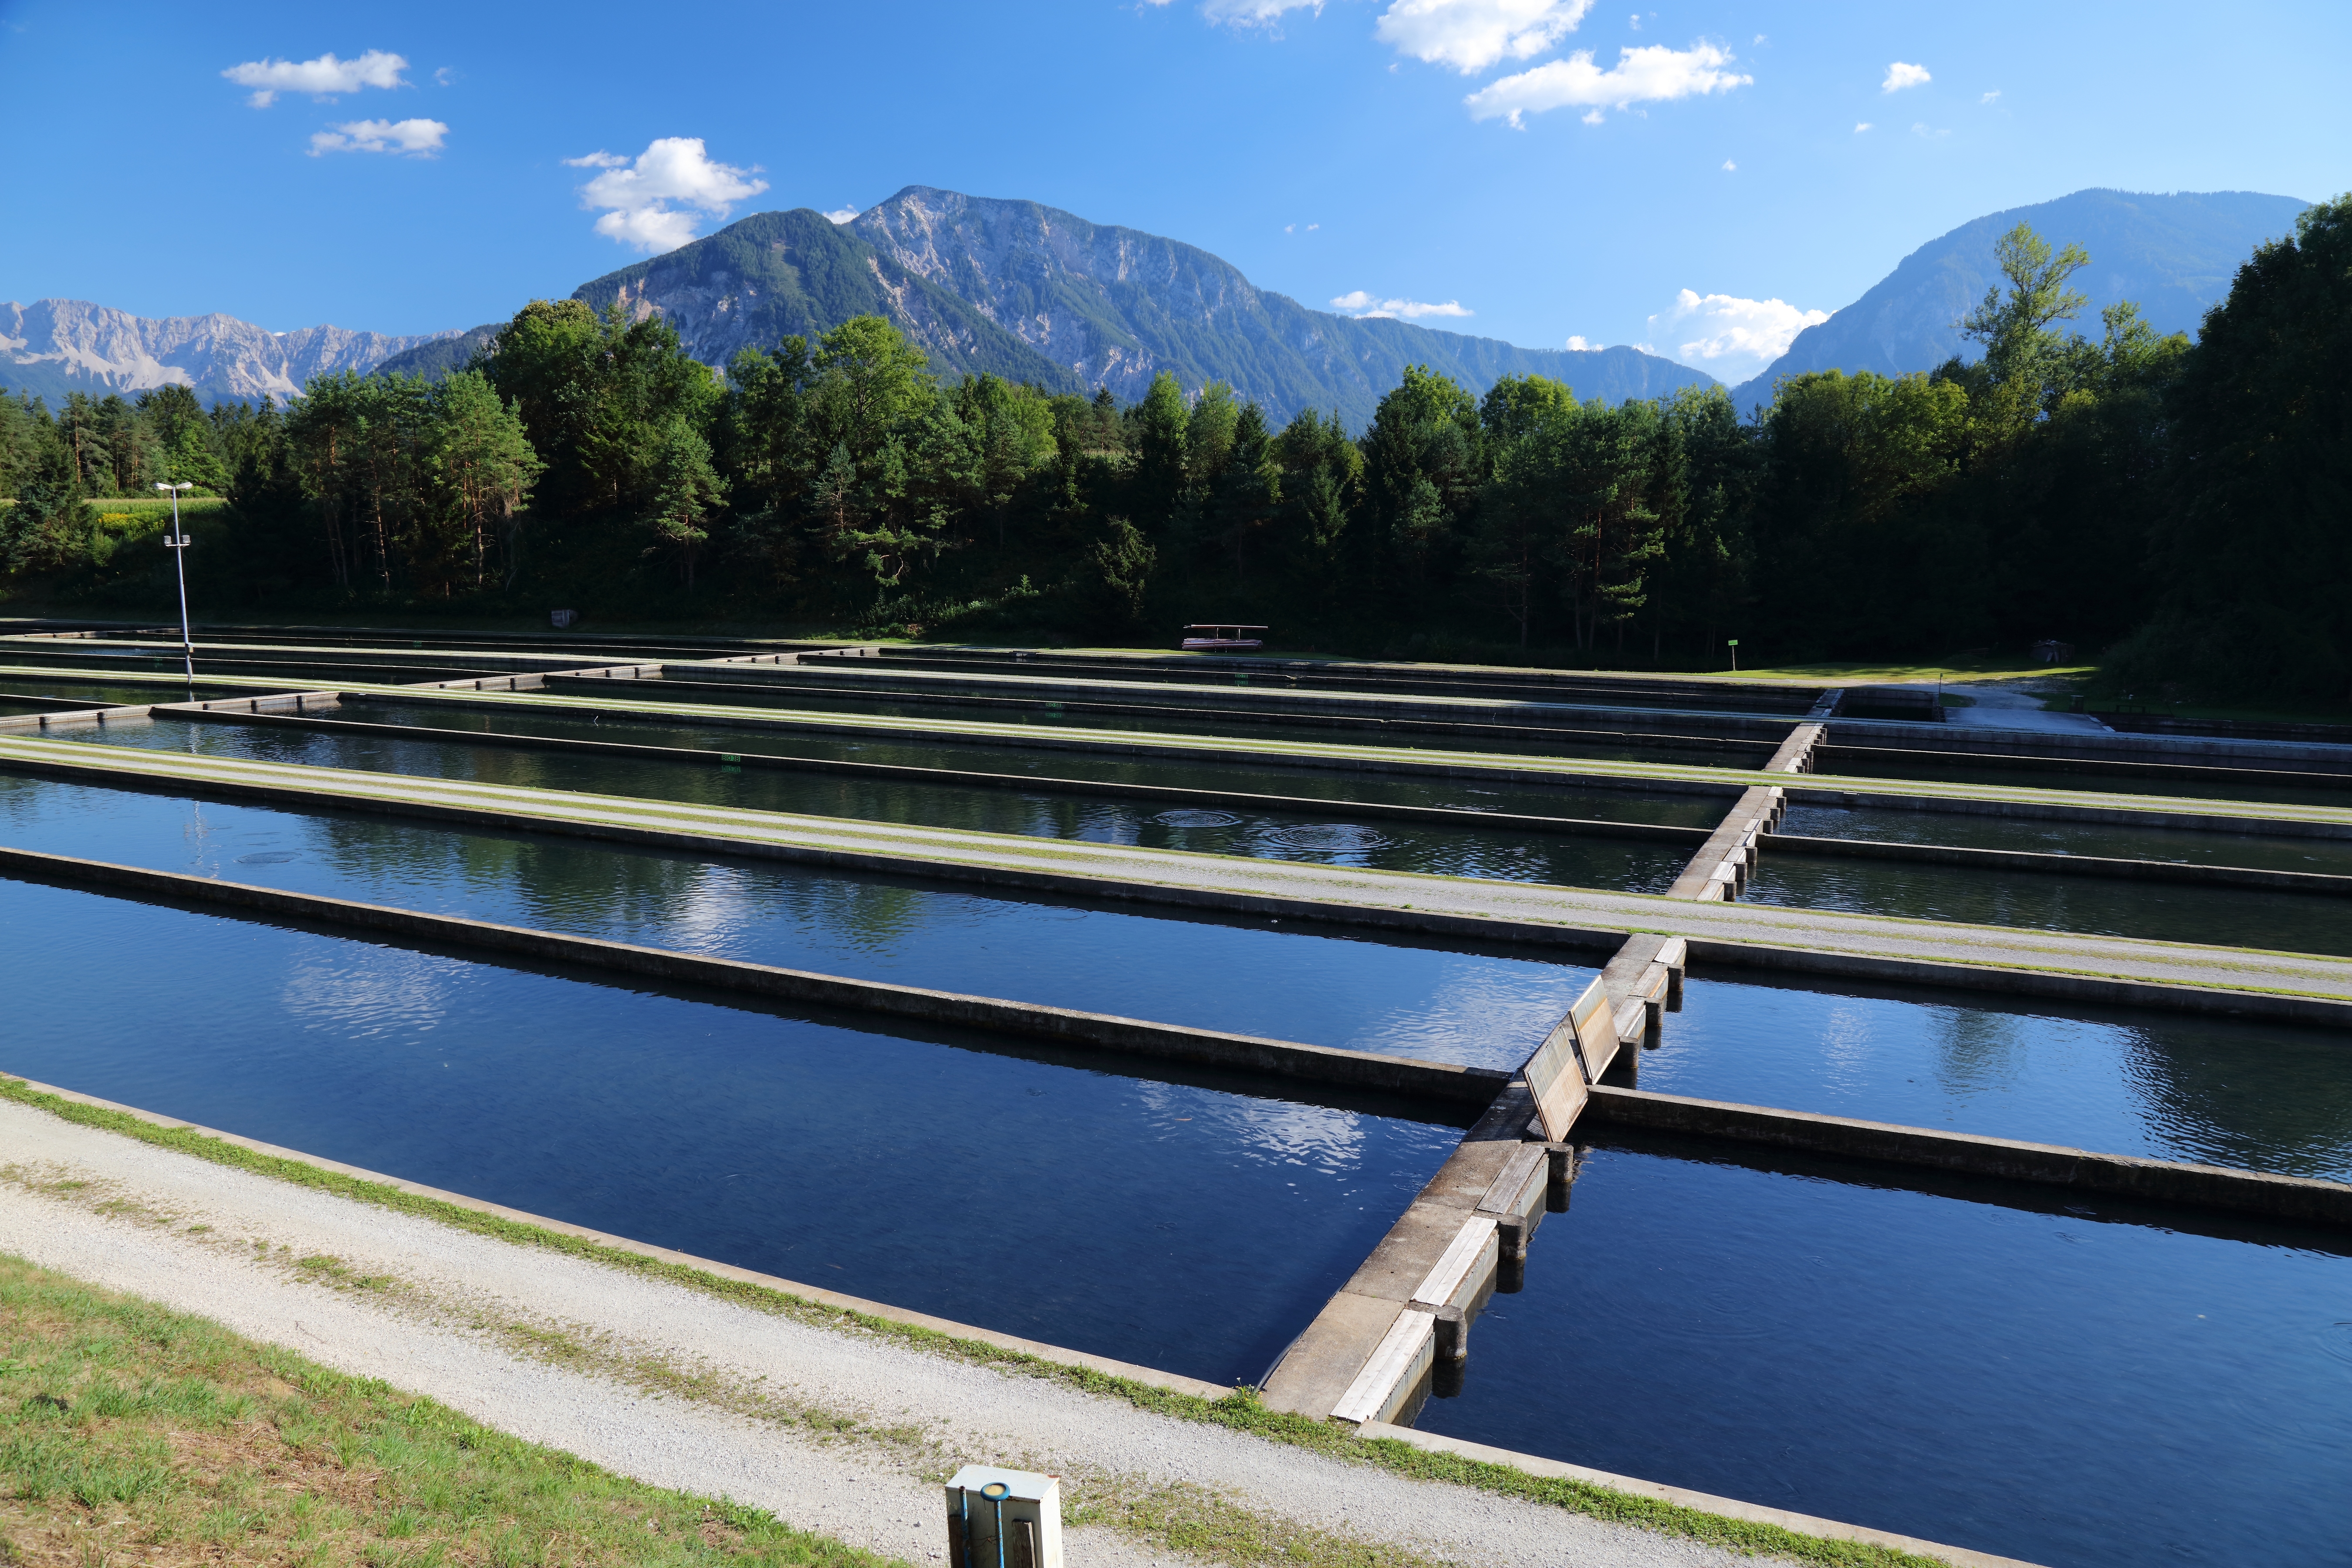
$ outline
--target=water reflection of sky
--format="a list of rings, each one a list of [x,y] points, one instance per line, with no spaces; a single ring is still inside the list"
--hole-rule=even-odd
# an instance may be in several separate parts
[[[1641,1087],[1669,1092],[2147,1156],[2352,1180],[2352,1051],[2327,1031],[2236,1020],[2119,1011],[2045,1012],[1930,992],[1865,995],[1696,978],[1686,986],[1685,1010],[1667,1017],[1663,1048],[1643,1055]]]

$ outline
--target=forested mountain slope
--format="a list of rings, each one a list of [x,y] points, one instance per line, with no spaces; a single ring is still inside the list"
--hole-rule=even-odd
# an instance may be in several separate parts
[[[2020,223],[2027,223],[2054,246],[2080,244],[2092,262],[2072,280],[2092,301],[2075,329],[2095,339],[2100,308],[2132,300],[2158,333],[2195,332],[2205,311],[2226,297],[2237,269],[2257,245],[2288,233],[2307,204],[2298,198],[2244,192],[2151,195],[2091,188],[2049,202],[1987,215],[1932,240],[1902,260],[1894,272],[1826,321],[1802,331],[1780,358],[1733,394],[1742,411],[1769,403],[1777,379],[1832,368],[1893,375],[1933,370],[1957,353],[1973,359],[1977,350],[1960,337],[1957,324],[1998,280],[1993,258],[1994,241]]]
[[[1061,391],[1077,389],[1077,377],[1032,348],[956,294],[913,272],[813,209],[758,214],[676,250],[593,280],[572,295],[602,310],[617,300],[634,314],[661,313],[696,359],[721,368],[743,347],[771,348],[788,334],[814,339],[856,315],[877,314],[890,320],[929,355],[932,370],[951,380],[980,371]]]
[[[1090,388],[1105,384],[1124,402],[1141,398],[1158,371],[1171,371],[1189,393],[1221,378],[1279,423],[1307,408],[1336,410],[1350,427],[1360,429],[1407,364],[1423,363],[1479,393],[1502,375],[1538,374],[1565,382],[1580,396],[1619,401],[1713,384],[1704,374],[1625,346],[1588,352],[1538,350],[1386,320],[1359,320],[1307,309],[1286,296],[1258,289],[1234,266],[1196,247],[1129,228],[1097,224],[1035,202],[976,197],[910,185],[846,226],[905,271],[952,292]]]
[[[0,302],[0,388],[59,401],[70,391],[102,397],[176,384],[189,386],[204,401],[256,399],[267,394],[283,402],[312,376],[350,369],[368,371],[395,353],[446,335],[397,336],[320,325],[279,333],[226,315],[152,319],[80,300],[50,299],[26,305]]]

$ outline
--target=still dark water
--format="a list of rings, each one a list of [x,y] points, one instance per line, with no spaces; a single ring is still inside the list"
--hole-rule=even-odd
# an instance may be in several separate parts
[[[1824,990],[1697,977],[1687,982],[1684,1011],[1667,1015],[1661,1048],[1642,1053],[1639,1083],[1643,1089],[2144,1156],[2344,1181],[2352,1180],[2352,1046],[2339,1030],[2120,1009],[2077,1009],[1909,988]]]
[[[811,970],[1364,1050],[1502,1068],[1519,1065],[1592,977],[1593,968],[1443,947],[1307,933],[1266,921],[1221,922],[998,897],[769,863],[718,863],[574,840],[467,832],[392,819],[205,803],[0,774],[0,841],[27,848]]]
[[[594,983],[26,884],[0,881],[0,946],[41,985],[12,988],[0,1069],[529,1211],[899,1306],[1217,1381],[1255,1381],[1365,1255],[1459,1139],[1455,1129],[992,1051],[984,1036],[882,1033],[871,1019],[800,1016],[731,1000]]]
[[[1419,1427],[1602,1469],[2065,1568],[2342,1563],[2352,1538],[2352,1264],[2341,1235],[2203,1224],[2176,1230],[2159,1215],[2022,1210],[1954,1191],[1927,1194],[1829,1178],[1790,1161],[1776,1171],[1651,1150],[1601,1148],[1585,1163],[1569,1213],[1549,1217],[1531,1246],[1524,1293],[1496,1297],[1475,1327],[1464,1393],[1427,1405]]]
[[[743,809],[806,814],[956,829],[1490,879],[1661,892],[1674,882],[1694,846],[1347,816],[1343,807],[1267,810],[1093,800],[1070,793],[867,780],[772,768],[722,768],[707,762],[604,757],[546,751],[203,722],[161,721],[76,732],[74,739],[207,755],[519,786],[563,789]]]

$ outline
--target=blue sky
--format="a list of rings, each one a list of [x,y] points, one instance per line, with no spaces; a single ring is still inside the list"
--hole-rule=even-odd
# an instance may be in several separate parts
[[[2137,190],[2249,189],[2319,200],[2352,187],[2352,95],[2341,87],[2352,5],[1707,4],[1633,12],[1620,0],[1129,0],[1042,4],[183,5],[0,0],[0,100],[11,109],[0,298],[84,298],[150,316],[223,311],[279,330],[321,322],[400,332],[475,325],[755,210],[862,207],[910,183],[1029,199],[1200,244],[1262,285],[1325,310],[1336,300],[1533,346],[1654,342],[1733,381],[1793,322],[1847,303],[1922,242],[1971,217],[2097,184]]]

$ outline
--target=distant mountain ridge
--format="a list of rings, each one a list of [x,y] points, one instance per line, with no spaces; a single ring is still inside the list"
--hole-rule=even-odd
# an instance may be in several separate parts
[[[586,283],[572,296],[601,309],[618,300],[637,314],[661,313],[698,359],[721,367],[741,346],[771,346],[787,333],[813,337],[859,312],[888,317],[950,377],[982,371],[1059,390],[1109,389],[1124,401],[1139,400],[1160,370],[1172,372],[1189,394],[1222,378],[1281,422],[1309,407],[1333,411],[1360,430],[1407,364],[1425,363],[1479,393],[1507,374],[1543,374],[1612,402],[1715,384],[1706,374],[1628,347],[1586,352],[1537,350],[1387,320],[1357,320],[1307,309],[1286,297],[1255,289],[1237,268],[1200,248],[1139,231],[1091,223],[1054,208],[911,185],[844,226],[808,209],[755,215],[687,247]]]
[[[190,386],[205,402],[295,396],[310,377],[347,369],[370,371],[393,355],[451,334],[391,335],[320,325],[280,333],[222,314],[176,318],[144,318],[88,301],[50,299],[0,304],[0,387],[58,401],[68,392],[130,394],[173,383]]]
[[[702,239],[583,284],[573,298],[668,319],[694,357],[721,368],[740,348],[816,335],[861,312],[890,318],[950,377],[983,371],[1065,391],[1105,387],[1131,402],[1165,369],[1191,391],[1222,378],[1282,421],[1308,407],[1334,411],[1359,431],[1407,364],[1424,363],[1480,393],[1503,375],[1541,374],[1612,402],[1714,384],[1705,374],[1626,346],[1597,351],[1538,350],[1400,321],[1341,317],[1255,287],[1237,268],[1195,246],[1028,203],[910,185],[843,226],[809,208],[754,215]],[[2159,331],[2193,331],[2257,244],[2287,232],[2306,204],[2297,198],[2242,192],[2150,195],[2097,189],[1977,218],[1921,247],[1853,304],[1798,335],[1783,356],[1732,394],[1743,410],[1767,402],[1780,376],[1832,367],[1892,374],[1930,370],[1968,348],[1954,325],[1993,283],[1992,240],[2021,220],[2054,244],[2082,243],[2093,261],[2076,280],[2093,300],[2078,328],[2095,334],[2097,308],[2129,298]],[[319,326],[279,334],[224,315],[149,320],[81,300],[0,305],[0,387],[56,398],[73,389],[99,395],[181,382],[207,400],[292,396],[310,376],[352,368],[441,375],[466,365],[503,324],[404,337]]]
[[[1783,376],[1833,368],[1893,375],[1932,370],[1958,353],[1972,360],[1979,351],[1961,337],[1956,324],[1998,280],[1993,263],[1993,241],[2022,221],[2055,247],[2080,243],[2092,259],[2074,282],[2092,301],[2074,328],[2096,338],[2100,309],[2121,300],[2134,300],[2158,332],[2196,331],[2206,310],[2225,297],[2238,268],[2259,244],[2292,231],[2295,217],[2308,205],[2298,198],[2242,192],[2147,195],[2089,188],[2055,200],[1981,216],[1923,245],[1853,303],[1798,334],[1787,353],[1732,394],[1741,410],[1769,402],[1774,383]]]
[[[1504,375],[1537,374],[1562,380],[1582,396],[1618,401],[1716,384],[1707,374],[1628,347],[1591,351],[1540,350],[1383,319],[1356,319],[1317,310],[1251,284],[1238,268],[1197,247],[1131,228],[1098,224],[1034,202],[976,197],[925,186],[908,186],[846,226],[906,270],[950,290],[1090,387],[1105,385],[1125,401],[1139,399],[1160,370],[1169,370],[1190,391],[1221,378],[1283,420],[1308,407],[1332,410],[1360,429],[1407,364],[1424,363],[1479,393]]]

